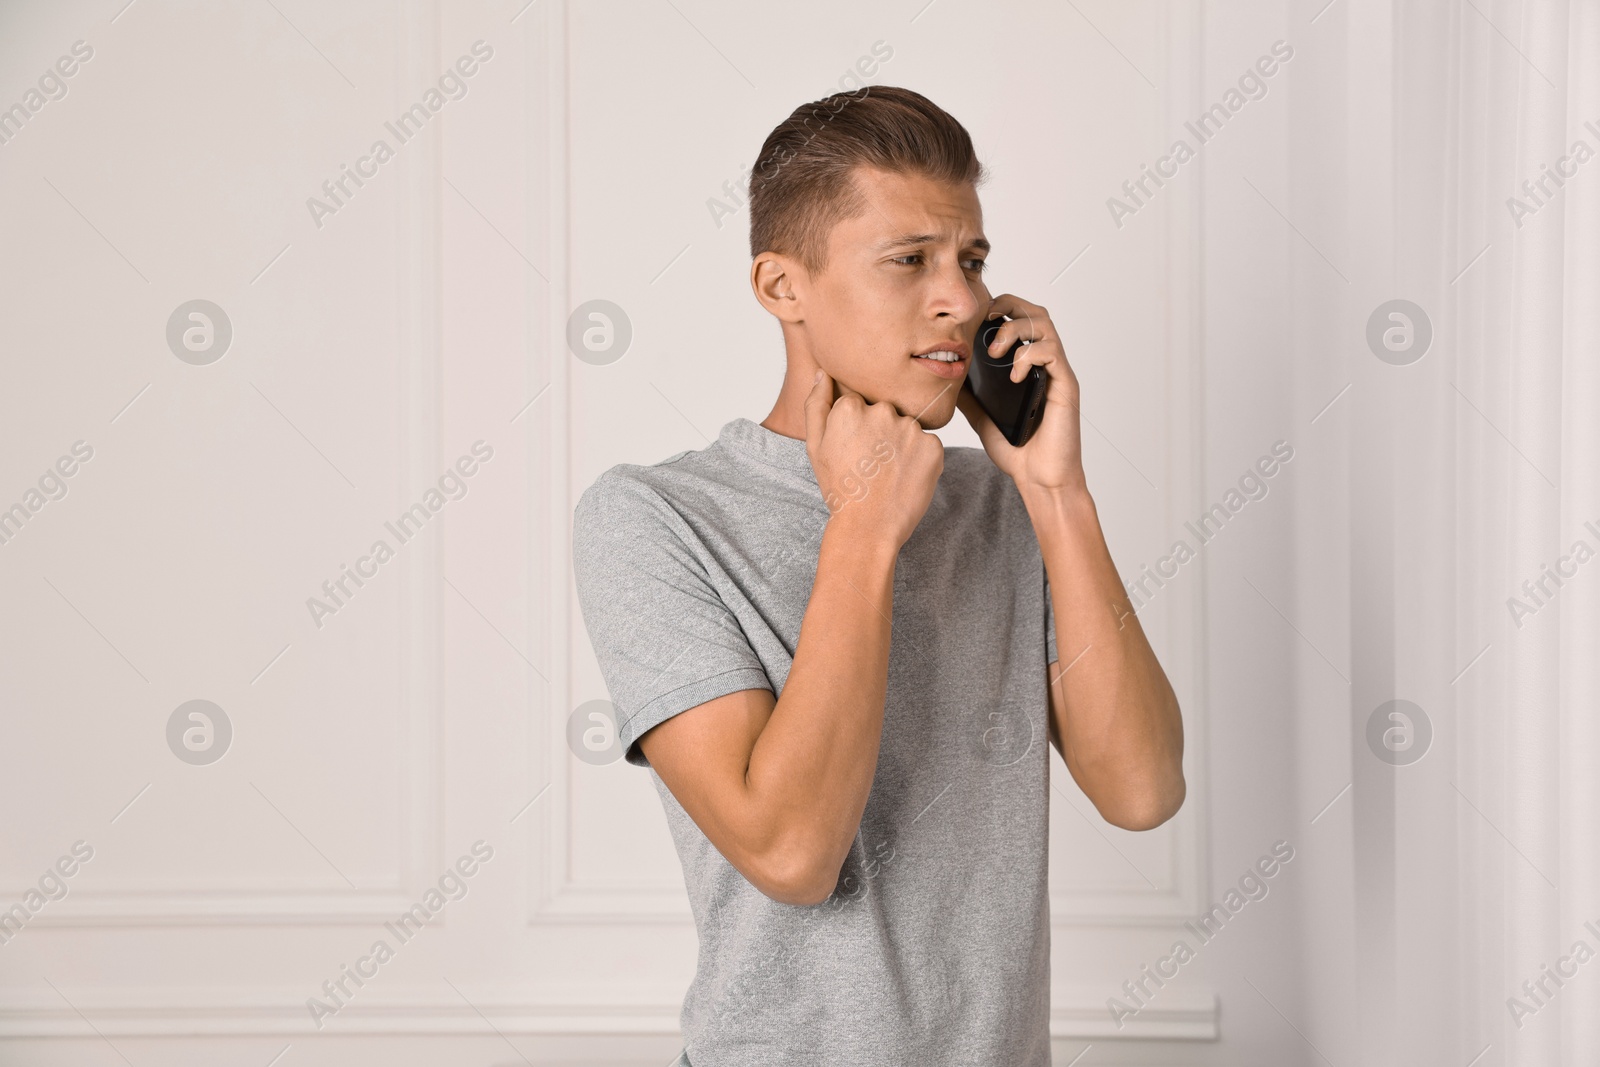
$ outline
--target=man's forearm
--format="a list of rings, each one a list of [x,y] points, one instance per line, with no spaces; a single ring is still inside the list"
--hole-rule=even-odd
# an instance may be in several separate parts
[[[859,827],[876,768],[884,714],[892,616],[893,578],[899,548],[867,528],[844,525],[831,518],[821,540],[817,573],[792,664],[782,694],[752,750],[746,778],[749,789],[780,839],[775,843],[780,867],[807,872],[795,880],[817,882],[819,892],[831,889]]]
[[[1142,829],[1161,824],[1178,810],[1184,797],[1182,720],[1175,695],[1140,626],[1110,557],[1094,504],[1086,489],[1024,492],[1049,579],[1061,671],[1052,684],[1059,689],[1057,724],[1063,754],[1076,781],[1108,821],[1125,828]]]

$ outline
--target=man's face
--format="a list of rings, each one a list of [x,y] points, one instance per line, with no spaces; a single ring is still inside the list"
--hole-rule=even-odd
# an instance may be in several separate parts
[[[870,401],[888,401],[903,415],[915,416],[925,428],[940,428],[952,418],[961,385],[972,358],[971,341],[992,300],[981,275],[989,247],[983,236],[981,209],[975,188],[970,184],[948,184],[920,176],[905,176],[859,167],[853,177],[868,206],[856,217],[837,224],[831,233],[828,260],[822,274],[806,279],[803,326],[809,351],[819,366]],[[961,348],[956,362],[942,362],[913,356],[950,341]]]

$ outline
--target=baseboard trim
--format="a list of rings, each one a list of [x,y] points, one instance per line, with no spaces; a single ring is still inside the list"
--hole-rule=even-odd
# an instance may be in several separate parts
[[[660,997],[605,1004],[559,1000],[546,991],[463,991],[470,1004],[452,991],[429,988],[389,991],[359,990],[340,1011],[317,1024],[307,1004],[308,991],[257,988],[229,993],[215,988],[99,989],[58,985],[60,992],[10,989],[0,993],[0,1038],[153,1037],[297,1035],[353,1035],[510,1034],[606,1037],[621,1035],[678,1035],[680,1001]],[[1219,1036],[1217,997],[1209,990],[1162,990],[1160,998],[1118,1027],[1108,1011],[1103,991],[1058,989],[1052,995],[1051,1034],[1054,1039],[1169,1039],[1214,1040]]]

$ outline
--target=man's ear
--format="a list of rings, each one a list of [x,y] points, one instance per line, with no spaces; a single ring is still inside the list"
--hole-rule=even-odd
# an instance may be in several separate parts
[[[797,323],[803,320],[803,268],[788,257],[774,252],[764,252],[753,261],[751,272],[751,285],[757,299],[770,313],[784,323]]]

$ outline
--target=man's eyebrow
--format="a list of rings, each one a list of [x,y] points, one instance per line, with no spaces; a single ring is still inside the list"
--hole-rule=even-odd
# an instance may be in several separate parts
[[[880,252],[903,246],[936,242],[941,239],[941,235],[929,233],[922,234],[900,235],[880,243],[874,248],[875,252]],[[991,251],[991,243],[983,237],[978,237],[968,242],[970,246],[981,250],[987,253]]]

